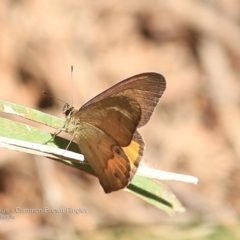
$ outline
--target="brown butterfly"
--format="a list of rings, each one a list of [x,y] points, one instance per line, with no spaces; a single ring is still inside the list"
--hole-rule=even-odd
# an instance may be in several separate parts
[[[162,75],[155,73],[143,73],[129,78],[120,82],[112,87],[101,93],[89,101],[77,110],[67,104],[64,105],[63,112],[66,116],[65,131],[73,135],[73,138],[78,145],[85,158],[98,177],[101,185],[106,193],[125,188],[129,183],[136,172],[138,166],[143,154],[144,146],[144,141],[136,129],[141,127],[147,123],[152,114],[154,109],[163,93],[166,87],[166,81]]]

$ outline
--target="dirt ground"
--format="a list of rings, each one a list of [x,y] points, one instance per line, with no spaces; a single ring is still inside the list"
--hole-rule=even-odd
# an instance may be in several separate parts
[[[229,225],[237,222],[240,214],[240,43],[240,1],[193,1],[187,0],[151,1],[80,1],[76,0],[46,1],[23,0],[13,1],[8,0],[0,2],[0,99],[13,102],[37,109],[63,118],[62,111],[63,103],[42,95],[43,90],[67,102],[72,103],[77,108],[96,95],[121,80],[142,72],[159,72],[166,78],[167,88],[149,123],[140,130],[146,144],[144,160],[147,164],[162,170],[192,175],[199,178],[199,185],[168,182],[164,183],[169,186],[186,208],[187,212],[172,217],[126,192],[120,191],[107,195],[102,191],[97,179],[48,159],[0,148],[0,207],[1,213],[6,209],[46,208],[56,209],[69,207],[87,209],[87,214],[37,214],[18,213],[15,220],[0,220],[0,238],[7,239],[73,239],[74,234],[117,226],[136,225],[145,227],[152,224],[166,223],[175,226],[182,223],[199,221]],[[70,68],[72,64],[74,67],[72,83]]]

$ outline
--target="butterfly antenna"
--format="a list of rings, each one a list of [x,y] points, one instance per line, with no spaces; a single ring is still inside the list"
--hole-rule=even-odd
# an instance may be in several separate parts
[[[66,103],[66,102],[48,93],[44,91],[42,91],[42,93],[48,96],[61,102]]]
[[[71,66],[71,106],[73,106],[73,66]]]

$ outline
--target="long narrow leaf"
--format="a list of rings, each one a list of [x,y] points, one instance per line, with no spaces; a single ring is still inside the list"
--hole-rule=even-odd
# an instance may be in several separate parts
[[[76,143],[71,143],[69,149],[65,150],[69,142],[70,141],[57,136],[53,138],[52,134],[37,128],[18,122],[4,118],[0,118],[0,137],[0,146],[40,155],[59,161],[65,164],[87,172],[94,175],[94,172],[89,165],[83,164],[75,155],[71,156],[71,152],[81,153]],[[155,181],[142,176],[138,176],[136,175],[128,186],[128,191],[153,205],[163,210],[169,214],[172,215],[177,212],[182,212],[184,209],[179,201],[167,187]],[[64,124],[64,120],[58,118],[42,112],[12,103],[0,100],[0,111],[7,113],[16,115],[54,128],[61,128]],[[70,155],[66,155],[67,151]]]

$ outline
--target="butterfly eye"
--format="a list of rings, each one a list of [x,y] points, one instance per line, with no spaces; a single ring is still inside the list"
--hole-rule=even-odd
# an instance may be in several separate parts
[[[65,115],[68,116],[72,114],[72,110],[70,109],[69,109],[65,111]]]
[[[73,107],[69,107],[71,108],[64,109],[64,115],[67,117],[71,116],[73,114],[74,110],[74,108]]]

